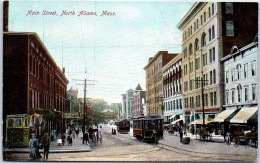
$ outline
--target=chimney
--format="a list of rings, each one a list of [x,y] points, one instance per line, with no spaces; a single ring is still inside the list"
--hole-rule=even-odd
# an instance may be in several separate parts
[[[10,1],[6,0],[3,2],[3,30],[4,32],[8,32],[8,24],[9,10],[9,2]]]
[[[64,66],[62,70],[63,74],[65,74],[65,68]]]

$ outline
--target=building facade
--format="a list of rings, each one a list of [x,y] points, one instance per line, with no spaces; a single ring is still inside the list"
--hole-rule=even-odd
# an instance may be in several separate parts
[[[66,93],[68,81],[65,75],[65,69],[61,70],[57,65],[44,45],[36,33],[28,32],[4,32],[3,37],[3,86],[3,115],[4,120],[7,115],[20,114],[29,114],[33,116],[36,111],[46,110],[57,115],[57,118],[50,120],[43,119],[38,125],[34,120],[30,123],[33,131],[38,135],[40,135],[45,131],[56,130],[56,132],[65,132],[65,120],[62,115],[65,111],[66,103]],[[5,127],[5,122],[3,126]]]
[[[129,119],[133,119],[134,117],[134,90],[130,89],[126,92],[126,118]]]
[[[182,58],[181,54],[178,54],[170,61],[163,68],[163,95],[164,115],[164,121],[167,125],[173,122],[177,122],[176,120],[180,120],[183,116],[182,103],[182,97],[183,99],[182,92]],[[178,122],[180,123],[182,123],[183,122]]]
[[[121,94],[122,98],[122,110],[120,119],[126,119],[127,117],[126,103],[126,94]]]
[[[239,49],[235,45],[232,49],[231,54],[230,54],[220,60],[224,63],[225,77],[225,102],[223,106],[226,110],[233,109],[237,109],[245,107],[256,107],[258,104],[257,98],[258,90],[258,42],[254,42]]]
[[[160,51],[153,57],[149,58],[149,62],[148,63],[144,68],[146,72],[146,90],[147,110],[147,114],[155,114],[159,115],[163,118],[163,102],[162,104],[163,96],[163,82],[162,67],[166,65],[173,57],[177,55],[178,54],[171,54],[167,52],[169,51]]]
[[[183,37],[182,48],[183,90],[185,120],[190,121],[202,118],[202,103],[203,101],[207,119],[209,117],[214,118],[216,114],[222,110],[222,106],[224,103],[224,91],[224,79],[223,66],[219,60],[225,55],[229,53],[234,44],[238,47],[242,47],[250,43],[257,33],[258,23],[258,3],[220,2],[196,2],[179,23],[177,27],[182,31]],[[204,100],[202,100],[202,83],[204,88]]]
[[[136,88],[134,95],[134,118],[141,117],[139,116],[143,116],[145,115],[144,113],[144,109],[146,104],[145,101],[146,103],[145,95],[145,91],[143,91],[139,83],[138,86]]]

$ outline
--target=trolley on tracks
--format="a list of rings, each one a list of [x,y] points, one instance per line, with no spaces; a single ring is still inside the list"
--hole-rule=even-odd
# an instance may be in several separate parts
[[[159,140],[163,138],[163,119],[159,116],[150,116],[148,117],[140,117],[133,120],[133,136],[143,141],[150,140],[148,141],[153,141],[157,143]]]
[[[130,131],[130,121],[126,119],[116,122],[115,123],[117,127],[117,131],[120,133],[129,133]]]

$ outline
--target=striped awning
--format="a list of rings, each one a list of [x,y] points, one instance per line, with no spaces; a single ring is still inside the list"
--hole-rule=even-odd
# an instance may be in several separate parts
[[[190,123],[191,124],[197,124],[202,125],[203,123],[203,119],[200,119],[196,120]],[[211,118],[207,118],[209,119],[205,119],[205,124],[207,124],[213,122],[213,119]]]
[[[222,112],[218,115],[217,114],[217,118],[216,116],[213,121],[216,122],[224,122],[224,120],[230,116],[236,109],[229,109],[231,110],[226,110]]]
[[[245,107],[241,109],[230,121],[230,123],[247,123],[250,118],[258,111],[258,107]]]

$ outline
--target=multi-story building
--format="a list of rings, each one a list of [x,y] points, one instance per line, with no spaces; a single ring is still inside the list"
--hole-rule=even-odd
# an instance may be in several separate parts
[[[159,115],[163,118],[163,103],[162,105],[163,92],[162,85],[163,87],[162,71],[162,67],[166,65],[173,57],[177,55],[178,54],[171,54],[167,52],[169,51],[160,51],[153,57],[149,58],[149,62],[148,63],[144,68],[146,72],[146,90],[147,110],[147,114],[155,114]]]
[[[58,132],[65,132],[65,120],[63,117],[63,112],[65,111],[66,99],[66,93],[68,81],[65,75],[65,69],[61,70],[57,65],[44,45],[36,33],[30,32],[4,32],[3,35],[3,105],[3,118],[5,119],[7,115],[20,114],[27,114],[34,115],[35,111],[45,110],[57,115],[57,118],[50,120],[43,119],[40,124],[31,126],[34,131],[38,135],[42,134],[45,131],[55,130]],[[36,124],[33,120],[30,124]],[[4,122],[4,131],[5,132],[5,120]]]
[[[183,115],[182,106],[182,97],[183,99],[182,92],[182,61],[181,54],[178,54],[170,61],[164,66],[163,67],[162,72],[163,70],[163,95],[164,115],[164,121],[166,124],[170,124],[171,122],[175,122],[176,124],[179,120],[180,122],[178,123],[181,123]]]
[[[129,119],[133,119],[134,117],[134,90],[130,89],[126,92],[126,118]]]
[[[136,88],[134,95],[134,118],[141,117],[139,116],[144,116],[144,108],[146,104],[145,101],[146,103],[145,95],[145,91],[143,91],[139,83],[138,86]]]
[[[221,111],[224,103],[224,77],[223,66],[220,61],[220,59],[229,53],[231,48],[235,45],[240,48],[250,43],[257,33],[258,31],[258,3],[223,2],[196,2],[182,19],[177,26],[182,32],[183,36],[182,49],[183,86],[184,94],[183,92],[184,100],[184,114],[193,121],[195,116],[196,120],[202,117],[202,102],[204,102],[205,108],[206,118],[210,117],[214,118],[215,114]],[[202,101],[202,95],[201,93],[202,83],[204,88],[204,100]],[[203,82],[194,82],[200,80],[203,79]]]
[[[126,94],[121,94],[122,98],[122,110],[120,119],[126,119],[127,117],[126,103]]]
[[[256,107],[258,104],[257,100],[258,84],[258,42],[254,42],[250,44],[239,49],[237,46],[234,46],[230,54],[222,58],[221,60],[224,64],[225,80],[225,104],[223,105],[227,110],[232,109],[236,109],[246,107]]]

